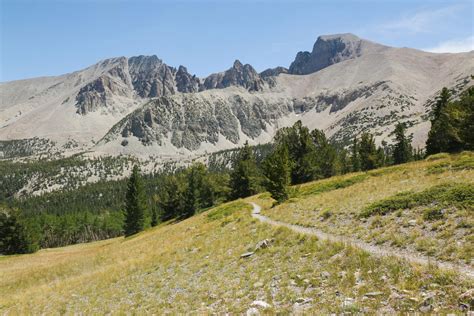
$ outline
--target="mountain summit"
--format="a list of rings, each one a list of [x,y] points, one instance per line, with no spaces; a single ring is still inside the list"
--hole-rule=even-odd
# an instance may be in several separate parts
[[[303,52],[299,52],[289,69],[289,73],[302,75],[312,73],[318,71],[331,65],[343,61],[360,57],[365,51],[377,49],[383,49],[385,46],[361,39],[358,37],[350,33],[344,33],[346,34],[327,35],[319,36],[313,47],[312,52],[305,51]]]
[[[111,58],[79,71],[64,75],[0,83],[0,150],[5,158],[51,151],[62,153],[73,153],[87,150],[98,154],[165,155],[174,159],[198,155],[242,145],[246,141],[252,144],[270,142],[277,128],[292,124],[298,119],[312,129],[317,128],[324,131],[331,140],[348,144],[353,137],[365,130],[375,134],[378,142],[384,141],[391,142],[394,123],[405,122],[416,146],[423,147],[429,130],[429,114],[435,99],[443,87],[449,87],[455,96],[474,83],[470,75],[474,72],[474,52],[454,54],[435,54],[412,49],[388,47],[359,38],[352,34],[337,34],[318,37],[311,52],[299,52],[289,68],[277,67],[259,73],[250,65],[236,60],[230,68],[202,79],[190,74],[184,65],[177,68],[168,65],[156,56],[144,56]]]

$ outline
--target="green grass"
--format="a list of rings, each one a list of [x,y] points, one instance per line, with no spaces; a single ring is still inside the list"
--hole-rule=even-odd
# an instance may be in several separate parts
[[[305,185],[300,187],[296,195],[298,197],[303,197],[322,193],[334,190],[345,188],[361,182],[365,180],[369,177],[369,174],[359,174],[349,177],[345,177],[320,181]]]
[[[360,214],[360,216],[366,218],[375,215],[385,215],[397,210],[411,208],[422,205],[427,205],[431,203],[435,204],[439,204],[447,206],[452,205],[463,208],[474,208],[474,186],[472,185],[456,183],[449,183],[432,187],[421,192],[403,192],[391,197],[373,203],[364,208]]]
[[[214,208],[208,212],[207,211],[207,216],[209,220],[218,220],[222,219],[231,215],[235,212],[244,209],[250,210],[251,206],[247,203],[241,200],[237,200],[229,203],[224,204]]]
[[[447,159],[441,162],[428,167],[427,169],[427,173],[434,173],[432,174],[442,173],[448,171],[453,171],[470,170],[474,169],[474,157],[468,153],[464,152],[466,153],[461,153],[457,159]],[[440,157],[449,158],[446,154],[438,154],[442,156],[435,155],[437,159],[429,159],[434,156],[427,157],[427,160],[430,161],[441,159]]]

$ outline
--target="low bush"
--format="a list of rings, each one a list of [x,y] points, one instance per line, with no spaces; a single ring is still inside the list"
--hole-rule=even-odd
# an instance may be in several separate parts
[[[474,209],[474,185],[470,184],[458,184],[449,183],[432,187],[420,192],[403,192],[396,195],[373,203],[364,208],[360,214],[360,217],[369,217],[375,215],[385,215],[394,211],[402,209],[407,209],[423,205],[428,205],[432,203],[441,207],[444,205],[449,206],[453,205],[458,207],[465,208]]]
[[[449,158],[449,154],[447,153],[440,153],[432,155],[431,155],[426,158],[425,160],[428,161],[433,161],[442,159]]]
[[[440,208],[434,207],[436,208],[430,208],[426,209],[423,213],[423,219],[426,221],[432,221],[441,219],[444,217],[444,213],[442,209]]]
[[[309,185],[299,188],[299,196],[305,196],[318,194],[338,189],[345,188],[350,186],[361,182],[367,179],[370,176],[367,174],[358,174],[360,175],[353,176],[349,178],[342,179],[338,179],[327,181],[319,181]]]
[[[250,208],[250,205],[246,203],[241,200],[237,200],[237,201],[224,204],[215,208],[207,214],[208,219],[212,221],[214,220],[218,220],[229,216],[235,212],[241,210]]]
[[[320,218],[321,216],[322,220],[326,220],[330,218],[333,214],[330,210],[325,210],[320,213]]]

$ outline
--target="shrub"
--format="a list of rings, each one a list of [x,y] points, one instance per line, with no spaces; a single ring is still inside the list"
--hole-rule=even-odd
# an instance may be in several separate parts
[[[433,161],[441,159],[449,158],[449,154],[447,153],[440,153],[432,155],[431,155],[426,158],[425,160],[428,161]]]
[[[416,206],[426,205],[433,203],[450,206],[452,205],[464,208],[472,208],[474,205],[474,185],[470,184],[449,183],[432,187],[420,192],[403,192],[396,195],[373,203],[365,207],[359,215],[361,217],[369,217],[375,215],[385,215],[397,210],[412,208]]]
[[[361,182],[368,178],[368,174],[358,174],[360,175],[353,176],[349,178],[342,179],[338,179],[327,181],[316,182],[307,186],[300,188],[300,195],[303,196],[313,195],[322,193],[338,189],[342,189]]]
[[[224,204],[215,208],[208,213],[207,216],[209,220],[218,220],[227,217],[237,211],[244,209],[249,209],[250,205],[240,200],[237,200],[237,201],[229,203]]]
[[[330,218],[333,214],[330,210],[325,210],[320,213],[320,217],[324,220],[326,220]]]
[[[427,221],[432,221],[441,219],[444,217],[444,213],[442,209],[438,208],[429,208],[425,210],[423,214],[423,219]]]
[[[369,217],[375,215],[385,215],[395,210],[404,209],[412,207],[414,204],[411,198],[413,194],[412,192],[402,192],[392,197],[372,203],[368,207],[364,208],[360,215],[362,217]]]

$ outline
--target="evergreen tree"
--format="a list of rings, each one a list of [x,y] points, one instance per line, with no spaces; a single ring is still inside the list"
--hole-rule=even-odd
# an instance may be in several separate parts
[[[418,148],[417,149],[413,149],[413,151],[412,156],[415,161],[418,161],[423,159],[424,157],[424,153],[422,149]]]
[[[377,151],[374,139],[372,135],[368,133],[363,133],[361,137],[359,148],[359,155],[361,170],[365,170],[364,171],[373,169],[377,167]]]
[[[333,176],[336,172],[336,168],[335,164],[336,160],[336,150],[333,145],[330,144],[325,135],[324,132],[316,129],[311,132],[312,141],[315,147],[315,152],[314,152],[316,167],[317,165],[316,174],[316,178],[325,178]]]
[[[170,175],[165,177],[159,185],[160,185],[158,196],[158,205],[162,211],[161,218],[162,221],[166,221],[179,216],[184,213],[184,185],[180,178],[176,175]]]
[[[271,196],[279,203],[280,203],[288,199],[288,190],[290,183],[290,175],[291,171],[290,167],[288,150],[286,146],[279,146],[264,160],[263,167],[264,174],[266,178],[265,185],[266,189],[270,192]]]
[[[275,143],[276,147],[280,147],[285,146],[288,150],[291,174],[291,183],[298,184],[310,181],[314,179],[316,174],[315,149],[308,127],[303,126],[301,121],[297,121],[292,127],[288,127],[278,130],[275,139]]]
[[[158,222],[158,213],[156,207],[154,207],[152,208],[151,221],[151,226],[153,227],[157,226]]]
[[[385,166],[388,164],[387,161],[387,157],[383,148],[382,147],[378,147],[376,150],[376,168]]]
[[[128,183],[126,197],[126,209],[125,207],[126,215],[125,219],[124,228],[125,236],[129,236],[138,233],[144,229],[145,211],[145,203],[144,192],[140,174],[138,166],[134,165],[131,176]]]
[[[17,254],[32,253],[38,249],[38,245],[32,238],[23,222],[21,222],[17,211],[0,210],[0,254],[6,255]]]
[[[184,194],[184,213],[181,215],[186,218],[191,216],[195,214],[203,205],[203,198],[204,180],[206,173],[206,168],[202,163],[192,165],[186,172],[187,187]]]
[[[254,154],[251,147],[249,145],[247,141],[244,146],[240,151],[235,162],[234,161],[233,169],[230,176],[231,198],[236,199],[250,196],[256,194],[259,190],[259,174]]]
[[[461,135],[460,121],[462,120],[462,109],[460,112],[457,106],[458,103],[449,102],[450,94],[449,90],[447,88],[443,88],[440,95],[437,99],[437,101],[433,111],[433,118],[431,121],[431,128],[428,134],[428,138],[426,144],[426,153],[429,155],[442,152],[455,152],[461,150],[463,146],[463,142]]]
[[[459,102],[459,108],[463,110],[462,119],[460,129],[460,135],[464,150],[474,150],[474,86],[470,86],[461,96]],[[471,76],[473,80],[474,77]]]
[[[443,87],[439,95],[436,100],[435,107],[434,105],[432,116],[433,114],[433,120],[437,120],[440,116],[443,110],[448,104],[451,94],[449,90],[445,87]]]
[[[355,172],[360,171],[360,165],[359,148],[356,135],[354,136],[352,148],[351,163],[352,161],[352,171]]]
[[[394,164],[401,164],[410,161],[412,154],[412,149],[411,145],[409,141],[405,135],[405,127],[403,123],[398,123],[395,128],[395,135],[393,153],[393,158]]]
[[[336,148],[336,159],[334,165],[335,163],[335,173],[338,174],[345,174],[352,171],[352,163],[349,156],[348,155],[348,151],[342,147],[340,148]]]

